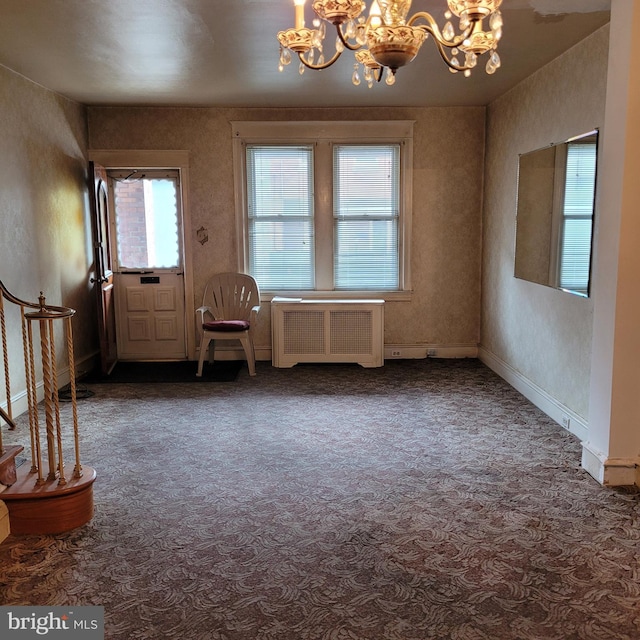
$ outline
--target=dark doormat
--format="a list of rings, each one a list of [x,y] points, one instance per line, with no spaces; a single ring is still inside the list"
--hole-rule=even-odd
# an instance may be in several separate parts
[[[193,361],[161,362],[118,362],[109,375],[104,375],[99,371],[93,371],[78,380],[83,383],[165,383],[192,382],[234,382],[245,361],[217,361],[213,364],[205,363],[202,377],[196,377],[197,362]]]

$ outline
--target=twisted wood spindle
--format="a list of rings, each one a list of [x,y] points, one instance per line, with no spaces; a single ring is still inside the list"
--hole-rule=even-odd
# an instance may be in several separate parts
[[[44,484],[44,478],[42,474],[42,453],[40,445],[40,437],[39,416],[37,407],[36,388],[35,365],[35,359],[33,345],[33,334],[31,322],[27,322],[27,330],[29,346],[29,380],[27,392],[29,401],[31,406],[30,415],[30,433],[32,448],[32,472],[38,474],[36,484]]]
[[[69,366],[71,403],[72,407],[73,430],[74,438],[75,462],[73,475],[76,479],[83,475],[82,467],[80,461],[79,434],[77,408],[77,394],[75,374],[75,363],[73,343],[73,337],[71,315],[66,320],[67,350]]]
[[[7,411],[7,416],[12,420],[11,387],[7,344],[6,329],[6,322],[4,308],[4,297],[0,294],[0,326],[2,341],[3,362],[4,368]],[[0,452],[2,449],[2,443],[1,430],[0,433]],[[10,428],[14,428],[10,422]]]

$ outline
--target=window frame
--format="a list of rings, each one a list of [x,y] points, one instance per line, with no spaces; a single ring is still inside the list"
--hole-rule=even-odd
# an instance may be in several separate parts
[[[560,235],[560,243],[558,261],[558,286],[584,296],[589,296],[589,288],[591,265],[591,260],[594,226],[594,217],[597,171],[597,141],[582,139],[569,142],[566,147],[565,164],[565,186],[563,200],[562,225]],[[567,212],[568,204],[567,200],[570,190],[569,186],[570,156],[573,149],[584,149],[588,148],[589,160],[582,158],[577,159],[578,165],[581,159],[588,163],[593,163],[593,167],[589,166],[590,171],[584,172],[579,187],[574,186],[570,193],[574,199],[580,199],[580,194],[584,198],[585,190],[589,198],[589,206],[585,208],[579,214]],[[575,283],[569,281],[576,278],[575,274],[570,276],[564,272],[566,255],[577,260],[575,246],[572,251],[571,239],[575,242],[576,233],[568,234],[568,227],[571,222],[579,222],[588,223],[588,241],[580,244],[582,253],[587,259],[582,264],[583,268],[581,272],[582,286],[573,286]]]
[[[552,226],[553,230],[550,263],[550,282],[556,288],[583,297],[589,297],[590,293],[591,267],[593,259],[593,246],[597,181],[597,171],[598,141],[588,140],[588,135],[569,140],[557,148],[555,153],[554,196],[552,214]],[[571,145],[576,147],[588,144],[593,147],[593,180],[588,180],[592,187],[590,214],[572,215],[567,215],[565,202],[568,177],[568,156]],[[566,225],[568,220],[588,220],[590,224],[588,251],[589,258],[585,273],[586,287],[571,287],[563,286],[563,262],[566,249]]]
[[[398,243],[401,180],[400,155],[401,145],[397,143],[375,144],[350,144],[334,143],[332,147],[333,163],[333,210],[334,222],[333,245],[333,283],[336,290],[354,290],[349,281],[353,275],[364,285],[369,274],[377,285],[385,278],[390,281],[384,287],[377,286],[378,290],[398,291],[399,287],[399,265],[400,251]],[[393,250],[389,247],[383,252],[389,261],[379,261],[381,246],[390,242]],[[392,180],[387,180],[387,171],[392,175]],[[376,194],[375,199],[367,202],[372,194]]]
[[[307,288],[315,286],[315,242],[313,173],[314,153],[313,145],[300,145],[246,144],[245,149],[245,160],[247,168],[247,220],[248,236],[247,271],[258,281],[262,290]],[[282,170],[272,171],[273,164],[282,164]]]
[[[246,273],[249,269],[249,254],[246,157],[246,146],[251,144],[280,145],[311,144],[314,148],[314,217],[316,245],[315,250],[315,288],[311,290],[261,291],[261,296],[268,300],[277,295],[330,299],[354,299],[382,297],[388,300],[411,300],[411,239],[413,152],[413,121],[401,121],[261,122],[232,122],[236,228],[238,243],[238,269]],[[386,144],[395,143],[400,145],[400,213],[398,221],[399,285],[398,290],[333,290],[333,239],[334,227],[333,204],[333,144]]]

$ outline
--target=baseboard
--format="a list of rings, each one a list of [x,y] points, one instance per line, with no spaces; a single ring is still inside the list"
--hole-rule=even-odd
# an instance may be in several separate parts
[[[561,426],[575,435],[582,441],[586,440],[588,436],[588,427],[586,421],[580,416],[559,402],[549,394],[512,367],[484,348],[480,347],[478,356],[480,360],[517,390],[542,411]]]
[[[100,365],[100,351],[91,353],[76,361],[75,369],[76,379],[79,380],[88,373],[96,370]],[[68,380],[64,383],[68,385]],[[68,370],[67,372],[67,378],[68,376]]]
[[[384,360],[395,359],[423,359],[427,357],[427,349],[426,345],[408,345],[404,344],[400,345],[396,345],[384,344]]]
[[[640,486],[640,460],[632,458],[627,459],[621,458],[609,458],[602,452],[596,449],[591,443],[582,441],[582,467],[601,484],[605,486]]]
[[[478,351],[476,344],[467,343],[446,345],[440,344],[385,344],[384,349],[384,359],[420,359],[429,357],[444,358],[476,358]]]
[[[444,358],[478,358],[478,347],[476,343],[460,343],[458,344],[433,344],[427,345],[427,357]]]
[[[445,358],[478,358],[478,349],[476,344],[466,343],[448,345],[438,344],[384,344],[384,359],[423,359],[428,357]],[[242,349],[231,346],[227,348],[218,346],[215,351],[215,358],[219,360],[243,360],[245,356]],[[256,361],[271,361],[272,357],[271,347],[256,347]]]
[[[11,395],[11,417],[15,419],[16,418],[28,410],[28,401],[26,389],[22,389],[17,393]],[[36,384],[36,390],[38,402],[40,402],[44,397],[44,386],[42,382]],[[3,410],[8,410],[8,404],[5,400],[2,404]]]
[[[22,389],[11,396],[12,416],[15,418],[28,411],[28,399],[26,389]],[[76,377],[78,380],[82,371],[86,372],[90,370],[95,366],[96,354],[90,354],[76,362]],[[70,380],[70,368],[67,366],[58,370],[58,390],[69,384]],[[40,402],[44,399],[44,385],[42,381],[36,382],[36,393],[37,401]],[[7,410],[7,402],[0,403],[3,409]]]
[[[463,343],[459,344],[384,344],[384,360],[407,360],[427,358],[478,358],[478,346],[474,343]],[[244,352],[241,348],[230,346],[228,347],[216,347],[216,360],[244,360]],[[271,347],[256,347],[256,361],[271,361]],[[198,355],[196,351],[196,359]]]

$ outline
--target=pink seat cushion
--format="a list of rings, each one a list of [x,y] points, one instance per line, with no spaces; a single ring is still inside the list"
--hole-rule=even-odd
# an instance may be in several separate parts
[[[203,323],[203,329],[209,331],[234,332],[240,332],[249,329],[250,323],[245,320],[220,320]]]

